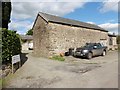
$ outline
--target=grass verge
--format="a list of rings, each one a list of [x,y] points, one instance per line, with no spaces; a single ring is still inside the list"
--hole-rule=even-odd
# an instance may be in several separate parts
[[[61,56],[57,55],[53,56],[49,59],[61,61],[65,61],[65,58]]]

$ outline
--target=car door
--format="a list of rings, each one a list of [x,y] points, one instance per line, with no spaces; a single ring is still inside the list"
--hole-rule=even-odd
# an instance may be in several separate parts
[[[101,55],[103,50],[102,51],[102,47],[98,42],[97,47],[97,55]]]
[[[93,47],[92,51],[93,53],[93,57],[94,56],[98,55],[98,46],[97,45],[93,45],[92,49]]]

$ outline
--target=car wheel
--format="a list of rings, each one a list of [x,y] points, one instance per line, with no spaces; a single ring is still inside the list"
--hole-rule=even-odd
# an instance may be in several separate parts
[[[73,54],[73,57],[76,57],[75,51]]]
[[[92,53],[90,51],[87,56],[88,59],[91,59],[92,57]]]
[[[65,52],[65,56],[69,56],[69,52]]]
[[[102,56],[105,56],[106,55],[106,51],[103,51]]]

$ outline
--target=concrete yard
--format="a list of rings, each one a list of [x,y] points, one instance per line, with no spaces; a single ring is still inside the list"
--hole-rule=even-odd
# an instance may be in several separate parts
[[[71,56],[67,57],[64,58],[67,59],[63,62],[51,60],[45,58],[37,57],[33,57],[31,52],[28,54],[26,56],[27,61],[23,64],[21,68],[16,71],[14,75],[12,75],[10,79],[4,84],[4,88],[118,88],[118,52],[116,51],[110,51],[106,56],[102,57],[103,56],[95,57],[90,60],[78,58],[75,58]]]

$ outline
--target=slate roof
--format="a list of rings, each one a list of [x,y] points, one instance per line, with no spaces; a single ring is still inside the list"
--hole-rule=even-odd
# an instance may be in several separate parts
[[[51,22],[63,24],[74,26],[87,28],[92,29],[103,31],[108,32],[108,31],[94,24],[91,24],[79,21],[75,20],[68,19],[61,17],[48,14],[40,12],[39,13],[39,14],[42,18],[48,22]]]
[[[114,34],[110,34],[109,32],[108,36],[112,37],[116,37],[118,36]]]
[[[33,38],[33,36],[31,35],[20,35],[21,39],[26,40],[32,40]]]

